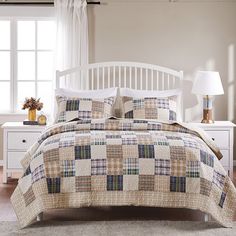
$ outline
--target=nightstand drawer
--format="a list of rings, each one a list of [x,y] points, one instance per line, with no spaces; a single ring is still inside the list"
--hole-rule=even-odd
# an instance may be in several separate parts
[[[8,152],[7,156],[8,154],[7,167],[10,169],[22,169],[21,163],[20,162],[24,156],[25,154],[25,152]]]
[[[220,150],[223,156],[223,157],[220,161],[220,163],[224,166],[229,166],[229,150]]]
[[[33,145],[35,141],[37,141],[38,138],[40,134],[40,132],[8,132],[8,140],[7,138],[8,144],[8,149],[15,150],[22,150],[26,151],[29,147]]]
[[[229,147],[229,131],[225,130],[205,130],[207,134],[211,137],[219,148],[228,149]]]

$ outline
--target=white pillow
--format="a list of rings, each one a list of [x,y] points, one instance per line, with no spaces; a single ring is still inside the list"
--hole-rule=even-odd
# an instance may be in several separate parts
[[[147,97],[145,98],[153,97],[162,98],[164,97],[177,96],[177,121],[182,122],[182,103],[181,99],[182,93],[181,89],[164,90],[158,91],[160,90],[139,90],[127,88],[121,88],[120,87],[119,92],[120,97],[127,96],[127,97],[142,98]],[[122,112],[121,112],[123,115],[123,107],[124,106],[120,105],[122,108]],[[121,101],[120,102],[121,104]]]
[[[82,98],[101,98],[112,97],[116,97],[117,95],[117,88],[115,87],[111,88],[95,90],[80,90],[66,89],[62,88],[58,89],[55,90],[55,96],[75,97]]]

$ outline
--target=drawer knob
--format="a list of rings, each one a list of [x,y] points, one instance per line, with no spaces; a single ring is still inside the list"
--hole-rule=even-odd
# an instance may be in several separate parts
[[[21,141],[24,143],[26,143],[26,140],[24,139]]]

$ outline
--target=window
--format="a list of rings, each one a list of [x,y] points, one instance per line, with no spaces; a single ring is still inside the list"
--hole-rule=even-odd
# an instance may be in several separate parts
[[[0,43],[0,113],[9,112],[20,112],[22,104],[25,98],[31,96],[41,98],[41,100],[44,104],[44,111],[47,112],[51,109],[52,95],[52,89],[54,74],[54,58],[55,36],[55,24],[53,20],[43,19],[44,18],[34,19],[22,19],[0,20],[0,33],[1,31]]]

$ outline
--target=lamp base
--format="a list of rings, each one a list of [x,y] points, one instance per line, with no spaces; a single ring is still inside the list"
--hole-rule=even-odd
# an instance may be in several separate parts
[[[212,109],[203,109],[203,118],[201,122],[202,123],[210,124],[214,123],[214,120],[212,119],[213,115]]]

